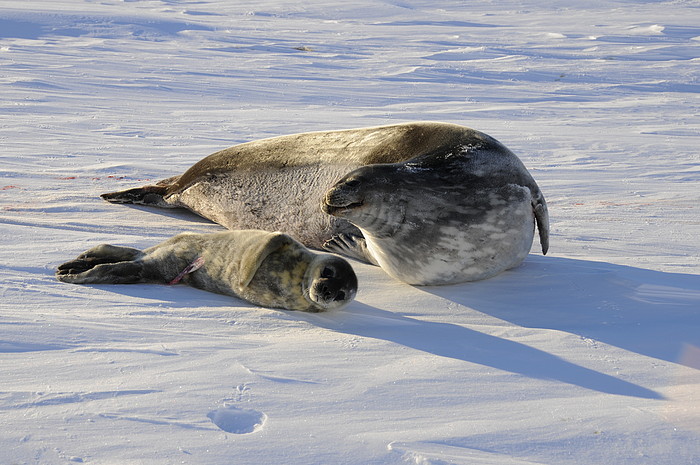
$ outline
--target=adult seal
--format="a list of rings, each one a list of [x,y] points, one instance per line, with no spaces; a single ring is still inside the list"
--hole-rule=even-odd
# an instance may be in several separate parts
[[[392,277],[413,285],[443,285],[485,279],[521,264],[531,248],[536,222],[539,228],[543,254],[548,250],[548,216],[544,198],[526,169],[515,156],[493,140],[484,139],[482,144],[456,147],[452,152],[430,153],[405,162],[361,167],[349,173],[325,194],[322,207],[326,213],[349,221],[360,229],[362,235],[340,234],[328,241],[325,248],[360,258],[364,257],[380,266]]]
[[[340,308],[354,299],[357,289],[357,277],[346,260],[330,254],[319,254],[312,252],[288,235],[257,230],[238,230],[211,234],[182,233],[143,251],[133,248],[103,244],[86,251],[75,259],[59,266],[56,273],[58,279],[64,282],[80,284],[176,283],[180,282],[208,291],[234,296],[260,306],[312,312],[318,312]]]
[[[529,252],[537,223],[543,254],[548,250],[548,217],[545,199],[536,183],[517,156],[489,135],[466,127],[447,123],[416,122],[387,126],[289,135],[240,144],[213,154],[199,161],[182,174],[152,185],[101,195],[105,200],[118,203],[133,203],[167,207],[184,207],[230,229],[251,228],[283,231],[292,234],[307,246],[343,253],[379,265],[394,277],[411,284],[424,285],[457,283],[487,278],[519,264]]]

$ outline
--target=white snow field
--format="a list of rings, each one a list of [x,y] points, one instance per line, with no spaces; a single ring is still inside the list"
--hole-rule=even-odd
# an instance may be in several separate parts
[[[357,0],[351,1],[1,0],[0,11],[0,465],[88,464],[511,465],[696,465],[700,463],[700,5],[697,0],[569,0],[539,1]],[[412,287],[393,280],[376,267],[355,263],[361,286],[356,301],[342,311],[314,315],[258,308],[237,300],[181,286],[133,285],[77,286],[56,281],[54,267],[101,242],[145,248],[181,231],[218,231],[222,228],[185,211],[168,211],[107,204],[98,195],[179,174],[209,153],[248,140],[306,131],[370,126],[416,120],[446,121],[473,127],[492,135],[518,154],[537,180],[549,203],[552,232],[550,254],[541,256],[537,242],[523,265],[487,281],[444,287]]]

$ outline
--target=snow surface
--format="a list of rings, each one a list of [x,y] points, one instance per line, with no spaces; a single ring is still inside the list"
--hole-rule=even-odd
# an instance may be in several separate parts
[[[613,0],[490,0],[469,3],[444,0],[256,1],[98,0],[0,0],[0,237],[0,426],[0,464],[347,464],[484,465],[582,464],[686,465],[700,463],[700,6],[696,0],[653,1]],[[146,248],[180,231],[217,231],[222,228],[190,214],[106,204],[97,195],[178,174],[209,153],[247,140],[305,131],[359,127],[413,120],[447,121],[471,126],[495,137],[521,156],[547,196],[552,222],[551,255],[532,253],[522,266],[487,281],[448,287],[412,287],[392,280],[375,267],[356,264],[361,287],[357,300],[344,311],[313,315],[256,308],[236,300],[182,286],[75,286],[56,281],[54,267],[100,242]]]

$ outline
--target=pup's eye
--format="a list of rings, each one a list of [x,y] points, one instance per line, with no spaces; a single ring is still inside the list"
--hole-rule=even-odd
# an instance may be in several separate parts
[[[344,301],[345,299],[345,294],[343,291],[339,291],[334,300],[335,301]]]
[[[324,268],[321,273],[321,277],[324,278],[333,278],[335,273],[333,269],[329,267],[324,267]]]
[[[345,185],[348,187],[356,187],[360,185],[360,181],[357,179],[352,179],[345,181]]]

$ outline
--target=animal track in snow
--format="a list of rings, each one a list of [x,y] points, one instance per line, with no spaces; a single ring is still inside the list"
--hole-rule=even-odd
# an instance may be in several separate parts
[[[264,413],[250,409],[246,409],[230,406],[224,406],[212,411],[207,415],[217,427],[224,431],[235,434],[247,434],[256,432],[262,429],[262,428],[268,417]]]

